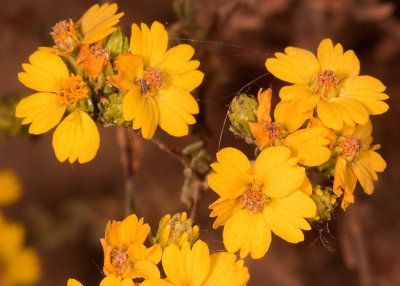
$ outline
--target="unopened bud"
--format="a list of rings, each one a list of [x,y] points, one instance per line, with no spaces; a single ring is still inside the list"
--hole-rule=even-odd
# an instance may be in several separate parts
[[[106,98],[102,98],[98,104],[100,106],[98,106],[101,111],[100,117],[105,127],[111,126],[114,125],[123,125],[125,123],[122,111],[122,106],[123,94],[119,93],[114,93],[112,94]]]
[[[115,31],[105,39],[104,45],[104,49],[111,53],[111,58],[114,59],[120,54],[128,52],[129,48],[129,42],[128,37],[124,34],[120,28],[119,28]]]
[[[253,97],[245,94],[240,94],[233,99],[231,103],[230,108],[228,112],[228,116],[231,122],[230,131],[236,135],[246,140],[247,143],[253,143],[253,137],[250,129],[249,122],[257,122],[257,112],[258,104],[257,99]]]
[[[314,186],[313,191],[310,197],[313,199],[317,207],[317,215],[311,219],[318,222],[331,221],[333,212],[338,204],[337,200],[337,196],[333,192],[331,187]]]

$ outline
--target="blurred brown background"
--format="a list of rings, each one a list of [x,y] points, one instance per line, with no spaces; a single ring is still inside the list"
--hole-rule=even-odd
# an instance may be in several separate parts
[[[169,145],[180,148],[200,137],[205,138],[212,157],[216,153],[221,132],[221,147],[233,146],[252,154],[252,148],[230,134],[223,124],[229,102],[239,90],[255,95],[259,88],[273,86],[276,103],[278,90],[284,84],[267,73],[264,64],[267,57],[289,45],[299,46],[314,51],[321,40],[328,37],[355,51],[361,62],[361,73],[378,77],[387,87],[390,109],[385,115],[373,117],[375,142],[382,145],[380,152],[389,165],[380,176],[373,196],[368,197],[357,188],[356,203],[344,214],[338,210],[335,220],[325,225],[315,225],[314,230],[307,233],[305,242],[295,245],[289,244],[274,236],[270,250],[264,258],[259,260],[245,259],[251,275],[249,285],[290,286],[325,286],[342,285],[381,286],[400,285],[400,196],[399,187],[400,157],[398,125],[400,121],[400,102],[396,95],[400,92],[400,4],[396,1],[362,0],[225,0],[193,0],[195,9],[191,11],[192,23],[174,13],[173,2],[180,7],[185,4],[183,0],[118,0],[119,10],[126,12],[120,24],[129,35],[131,23],[160,21],[170,29],[172,43],[192,43],[196,49],[196,57],[202,60],[201,68],[207,75],[202,87],[194,93],[199,99],[202,115],[192,137],[171,138],[161,131],[155,135]],[[101,144],[99,152],[93,161],[83,165],[57,162],[51,146],[52,131],[30,142],[25,138],[6,139],[0,136],[0,168],[11,167],[21,176],[24,187],[24,198],[6,211],[7,217],[25,222],[28,231],[28,243],[38,249],[43,265],[43,277],[37,285],[65,286],[68,278],[76,278],[86,285],[97,285],[102,278],[102,252],[99,240],[103,235],[107,219],[123,219],[123,178],[115,127],[100,128]],[[99,2],[83,0],[14,0],[3,3],[0,14],[0,67],[1,97],[17,96],[28,91],[16,78],[22,64],[39,45],[51,45],[50,29],[57,21],[70,18],[77,19],[92,5]],[[146,218],[155,232],[160,216],[187,209],[179,200],[183,180],[182,167],[178,161],[160,150],[152,143],[135,136],[136,159],[140,166],[136,175],[135,213]],[[212,231],[208,205],[218,197],[209,190],[204,193],[199,210],[200,238],[208,242],[212,251],[223,250],[222,231]]]

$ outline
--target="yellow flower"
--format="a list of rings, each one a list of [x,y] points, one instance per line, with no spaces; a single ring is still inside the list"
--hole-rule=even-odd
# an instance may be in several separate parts
[[[125,121],[133,121],[132,125],[133,129],[140,129],[144,138],[148,139],[153,136],[158,125],[165,131],[173,136],[183,136],[188,134],[188,125],[194,124],[197,120],[191,115],[199,113],[198,104],[190,92],[201,84],[203,77],[203,73],[197,70],[200,61],[191,60],[195,50],[189,45],[181,44],[172,48],[167,51],[168,35],[163,25],[158,22],[154,22],[149,30],[146,24],[141,24],[141,30],[136,24],[132,24],[132,33],[130,43],[130,53],[120,55],[117,59],[117,69],[120,75],[119,86],[128,91],[124,98],[122,108]]]
[[[105,233],[105,238],[100,239],[104,252],[104,266],[103,270],[106,275],[114,274],[126,278],[137,278],[154,279],[160,277],[160,273],[156,265],[160,262],[162,254],[162,250],[159,243],[147,249],[143,244],[150,232],[150,228],[148,224],[143,224],[143,217],[139,221],[135,214],[129,216],[121,222],[108,222]]]
[[[110,53],[103,49],[102,48],[102,40],[92,45],[87,44],[82,47],[79,52],[78,57],[76,61],[77,66],[83,70],[88,77],[94,80],[97,78],[100,73],[106,66],[110,60]]]
[[[108,275],[110,276],[107,276],[101,281],[100,286],[133,286],[136,284],[130,279],[121,279],[121,277],[113,275]],[[74,279],[69,279],[67,283],[67,286],[83,286],[80,282]]]
[[[216,285],[221,286],[239,286],[246,285],[249,278],[249,274],[247,269],[244,265],[243,259],[236,261],[236,255],[224,252],[215,253],[210,255],[207,244],[198,239],[191,250],[189,242],[185,242],[181,249],[175,244],[169,245],[165,250],[163,255],[162,262],[163,268],[167,277],[165,280],[158,279],[156,280],[147,280],[140,284],[142,286],[212,286]]]
[[[12,204],[20,198],[21,194],[21,184],[16,174],[11,170],[1,170],[0,173],[0,206]]]
[[[371,131],[372,133],[372,125],[369,120],[366,125],[359,125],[355,127],[346,126],[340,131],[341,136],[337,140],[339,147],[342,151],[336,162],[334,183],[333,190],[336,195],[340,197],[343,193],[343,197],[341,207],[345,210],[350,204],[354,202],[354,198],[353,194],[358,180],[363,188],[365,193],[369,195],[373,193],[374,189],[373,181],[378,179],[376,172],[383,172],[386,167],[386,163],[382,157],[375,151],[379,148],[379,145],[371,146],[372,140]]]
[[[261,150],[269,146],[285,145],[290,148],[294,157],[298,157],[299,163],[308,166],[317,166],[327,161],[330,157],[331,153],[327,146],[330,141],[326,138],[329,134],[327,129],[322,127],[314,127],[298,130],[293,132],[289,130],[287,123],[287,118],[291,117],[294,113],[288,113],[288,111],[281,108],[275,110],[274,116],[276,121],[272,121],[270,114],[272,90],[270,89],[263,92],[261,88],[258,95],[259,106],[257,112],[257,123],[249,122],[250,129],[255,139],[257,144]],[[288,135],[288,131],[293,133]]]
[[[275,53],[276,58],[267,58],[266,67],[271,73],[280,79],[295,84],[283,87],[280,91],[280,96],[283,102],[289,101],[296,106],[296,112],[301,113],[312,111],[316,108],[318,116],[326,126],[339,131],[345,123],[352,126],[356,124],[366,124],[370,115],[382,114],[387,111],[388,105],[382,101],[389,97],[383,93],[385,87],[379,80],[369,76],[359,76],[360,64],[352,49],[343,53],[343,47],[338,43],[335,47],[330,39],[324,39],[319,45],[317,58],[309,51],[293,47],[286,48],[284,53]]]
[[[40,265],[38,256],[34,250],[29,248],[24,248],[25,231],[22,225],[13,222],[9,222],[4,219],[0,212],[0,285],[28,284],[36,282],[40,275]]]
[[[217,153],[217,159],[220,163],[214,163],[210,166],[217,172],[208,176],[209,186],[221,197],[209,207],[214,210],[209,216],[217,218],[213,226],[215,228],[224,225],[223,236],[224,244],[229,253],[234,253],[240,249],[240,257],[244,259],[250,252],[253,259],[262,258],[270,246],[271,238],[271,231],[285,240],[292,243],[296,243],[305,239],[301,229],[309,230],[310,226],[304,218],[310,218],[316,216],[316,207],[314,201],[309,197],[310,191],[307,187],[307,194],[301,190],[307,182],[304,168],[297,166],[297,158],[290,157],[291,151],[287,147],[277,146],[268,148],[261,152],[253,166],[243,153],[233,148],[225,148]]]
[[[62,120],[56,129],[53,136],[53,146],[57,159],[62,162],[68,158],[71,164],[77,159],[81,163],[85,163],[93,159],[96,154],[99,147],[100,140],[98,131],[96,125],[89,115],[80,108],[79,101],[88,98],[89,89],[86,84],[79,75],[69,74],[68,68],[60,57],[48,52],[42,51],[37,51],[29,57],[30,64],[23,64],[22,66],[25,71],[18,74],[19,80],[26,86],[39,92],[20,101],[16,108],[16,117],[23,118],[22,124],[31,124],[29,130],[30,134],[41,134],[46,132],[53,128]],[[63,121],[62,119],[66,111],[71,112]]]
[[[77,46],[89,44],[99,41],[103,39],[117,29],[115,26],[124,13],[115,14],[118,8],[117,4],[110,4],[106,3],[101,6],[97,4],[92,6],[89,10],[88,9],[77,23],[74,23],[71,19],[67,20],[61,21],[54,26],[51,35],[53,38],[55,44],[54,48],[42,47],[39,49],[53,52],[60,55],[63,54],[70,54]]]

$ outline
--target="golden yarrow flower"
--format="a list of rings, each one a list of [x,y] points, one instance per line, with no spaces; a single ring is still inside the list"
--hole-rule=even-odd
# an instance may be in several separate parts
[[[287,121],[293,115],[282,109],[275,109],[275,121],[272,120],[270,115],[272,91],[271,88],[263,92],[261,88],[258,94],[258,100],[259,104],[257,112],[257,123],[249,122],[250,129],[255,139],[258,146],[262,151],[265,147],[284,145],[291,149],[293,157],[299,157],[299,163],[308,166],[317,166],[327,161],[330,157],[331,153],[327,145],[331,142],[326,138],[329,134],[327,128],[317,127],[307,128],[295,131],[289,134],[289,129]]]
[[[200,240],[198,240],[191,249],[189,243],[185,242],[180,249],[176,244],[169,245],[164,251],[162,261],[162,265],[166,275],[166,279],[146,280],[139,285],[144,286],[211,286],[215,285],[222,286],[241,286],[246,285],[249,278],[248,270],[244,265],[243,260],[237,260],[234,254],[223,252],[214,253],[210,255],[207,244]]]
[[[244,258],[250,253],[253,259],[262,258],[270,246],[271,238],[271,231],[285,240],[292,243],[296,243],[305,239],[301,230],[310,230],[310,226],[304,218],[314,217],[316,213],[316,207],[314,201],[309,197],[310,191],[308,186],[307,192],[301,191],[307,181],[304,168],[297,166],[298,159],[291,156],[291,149],[281,146],[269,147],[261,152],[253,166],[242,152],[233,148],[225,148],[217,153],[218,164],[214,162],[211,166],[216,173],[209,175],[208,180],[209,185],[221,198],[209,206],[213,210],[210,216],[217,218],[212,227],[217,228],[224,225],[223,236],[224,244],[229,253],[234,253],[240,249],[240,257]]]
[[[116,3],[112,4],[106,3],[101,6],[97,4],[92,6],[75,24],[71,19],[67,20],[61,21],[53,27],[53,32],[50,33],[54,41],[55,45],[53,48],[43,47],[39,49],[53,52],[60,55],[71,53],[77,46],[90,44],[102,40],[117,29],[115,26],[124,13],[120,13],[116,14],[118,7]]]
[[[273,75],[282,80],[293,83],[293,85],[283,87],[280,91],[280,97],[283,102],[290,102],[292,109],[295,105],[296,112],[302,114],[316,109],[318,116],[326,126],[339,131],[345,124],[353,126],[357,123],[366,124],[369,119],[369,115],[381,114],[387,111],[388,106],[384,101],[389,97],[384,93],[385,87],[378,79],[368,76],[359,76],[360,64],[352,49],[343,53],[343,47],[339,44],[333,46],[331,39],[325,39],[319,44],[317,57],[309,51],[293,47],[286,48],[284,53],[275,53],[276,58],[269,58],[266,62],[266,67]]]
[[[0,206],[8,205],[12,204],[18,200],[20,198],[21,194],[21,183],[14,171],[5,169],[0,171]]]
[[[82,69],[89,78],[95,80],[102,71],[110,61],[110,53],[106,51],[106,50],[102,48],[102,41],[98,41],[93,45],[88,45],[90,44],[85,45],[81,48],[76,61],[77,66]]]
[[[143,217],[139,221],[135,214],[129,216],[121,222],[114,221],[107,224],[105,234],[105,238],[100,239],[104,252],[104,266],[103,270],[106,275],[114,274],[123,278],[136,278],[155,279],[160,277],[160,273],[156,265],[160,262],[162,254],[162,250],[159,243],[147,249],[143,244],[150,232],[150,228],[148,224],[143,224]]]
[[[62,162],[69,158],[70,164],[77,160],[81,163],[87,162],[93,159],[96,154],[99,147],[100,140],[98,131],[96,125],[89,115],[79,107],[79,100],[89,98],[89,89],[86,85],[81,76],[72,74],[70,76],[67,66],[60,57],[51,53],[43,51],[37,51],[29,57],[30,64],[23,64],[22,66],[25,71],[18,74],[19,80],[26,86],[39,92],[22,99],[16,107],[16,117],[23,118],[22,124],[30,124],[29,133],[34,134],[41,134],[47,132],[59,123],[53,135],[53,146],[57,159]],[[67,110],[70,114],[63,120],[62,119]]]
[[[333,190],[336,195],[340,197],[343,194],[341,207],[345,210],[352,203],[354,203],[354,190],[358,180],[366,194],[372,194],[374,190],[373,182],[378,179],[376,172],[383,172],[386,167],[386,162],[375,150],[379,149],[379,145],[375,145],[371,146],[372,140],[372,125],[369,120],[366,125],[350,126],[345,126],[341,131],[338,140],[338,146],[342,151],[337,158],[335,169],[335,174]]]
[[[141,30],[136,24],[132,24],[132,33],[130,43],[130,53],[121,54],[117,59],[117,69],[119,73],[119,86],[127,92],[123,100],[122,109],[124,118],[127,122],[133,120],[132,129],[141,129],[142,136],[147,139],[151,138],[154,134],[158,125],[165,131],[173,136],[183,136],[188,134],[188,126],[197,122],[193,116],[199,112],[198,105],[190,92],[201,84],[203,77],[203,73],[197,70],[200,63],[196,60],[191,60],[195,50],[189,45],[181,44],[172,48],[167,51],[168,35],[163,25],[155,21],[150,28],[145,24],[141,24]]]

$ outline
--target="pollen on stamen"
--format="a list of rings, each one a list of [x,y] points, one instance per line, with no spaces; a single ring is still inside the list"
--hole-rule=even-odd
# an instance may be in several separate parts
[[[243,207],[248,208],[251,212],[256,212],[262,209],[266,201],[264,195],[259,187],[254,188],[253,186],[251,189],[242,194],[241,198],[240,196],[240,201]]]
[[[348,157],[358,156],[360,152],[362,145],[360,138],[357,136],[352,135],[348,135],[344,141],[340,144],[343,150],[342,153],[343,156]]]
[[[149,89],[161,89],[165,87],[166,85],[164,81],[162,73],[160,69],[156,67],[152,66],[148,66],[145,70],[145,74],[143,78],[143,79],[146,83]]]
[[[72,49],[73,49],[78,40],[75,27],[75,23],[70,19],[69,21],[66,20],[58,22],[54,27],[53,25],[53,32],[50,33],[56,45],[65,50]]]
[[[119,273],[118,274],[122,275],[124,272],[124,265],[125,265],[128,258],[126,251],[119,250],[117,249],[113,249],[111,252],[111,264],[115,267],[116,267]]]
[[[279,123],[274,121],[275,122],[266,122],[266,126],[269,132],[269,144],[273,145],[275,139],[282,139],[281,131],[281,127]]]
[[[102,42],[100,41],[93,45],[84,45],[81,49],[77,58],[76,63],[79,68],[83,69],[86,75],[94,80],[97,78],[100,73],[106,66],[110,60],[110,53],[103,49],[102,48]]]
[[[319,72],[318,71],[317,78],[318,82],[317,91],[320,91],[324,86],[325,88],[325,95],[329,94],[331,90],[338,87],[339,81],[334,71],[330,70],[324,70]]]
[[[88,89],[86,83],[85,83],[80,75],[76,75],[72,74],[71,75],[67,80],[64,85],[64,86],[59,93],[62,97],[64,104],[69,105],[67,106],[75,107],[80,99],[87,98],[88,98]]]

